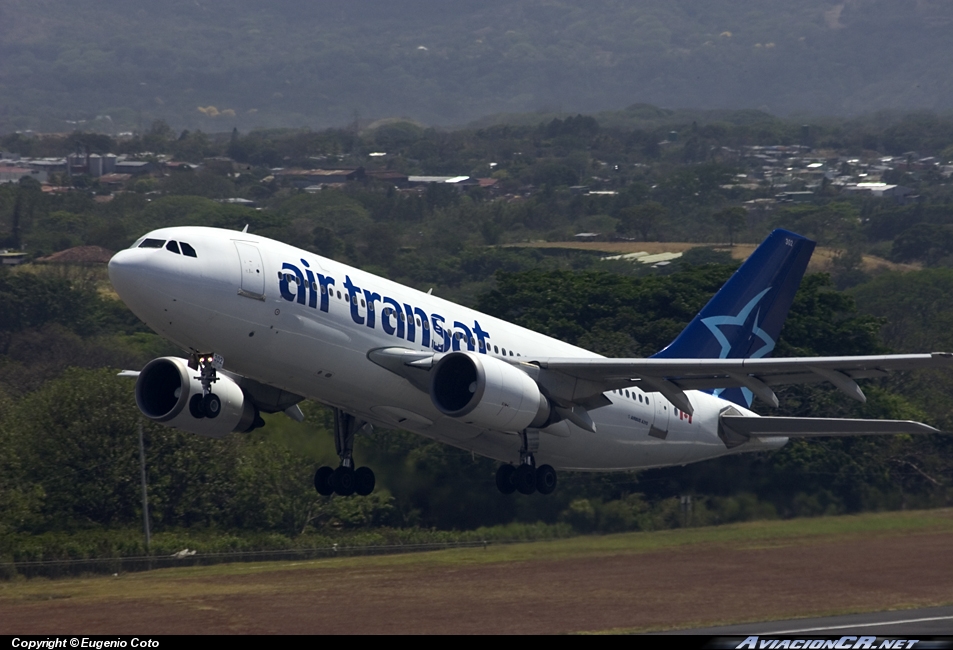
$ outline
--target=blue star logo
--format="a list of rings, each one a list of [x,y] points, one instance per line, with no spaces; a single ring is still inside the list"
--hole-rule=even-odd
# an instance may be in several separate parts
[[[744,327],[755,308],[763,297],[770,291],[770,287],[765,289],[750,300],[736,316],[714,316],[702,319],[702,323],[710,330],[721,346],[719,358],[723,359],[727,358],[732,348],[732,344],[720,328],[726,326]],[[762,341],[763,345],[757,350],[750,354],[748,358],[761,358],[767,355],[774,349],[776,342],[763,330],[759,326],[760,308],[754,315],[751,327],[751,333]],[[748,388],[742,388],[742,392],[750,405],[753,396]],[[746,345],[750,339],[744,336],[739,342]],[[724,389],[717,389],[712,393],[718,397]]]

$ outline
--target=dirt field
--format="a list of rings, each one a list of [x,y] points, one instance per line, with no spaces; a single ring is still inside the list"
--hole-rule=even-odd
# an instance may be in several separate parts
[[[687,242],[534,242],[530,243],[506,245],[510,247],[570,249],[603,252],[610,255],[645,251],[650,254],[669,252],[676,253],[707,245]],[[875,256],[864,255],[862,265],[863,270],[867,272],[883,270],[910,271],[920,269],[920,265],[895,263]],[[817,247],[807,269],[811,272],[826,272],[832,270],[831,262],[835,254],[835,250],[825,247]],[[736,244],[733,248],[726,245],[711,245],[716,250],[730,251],[734,259],[745,260],[757,247],[753,244]]]
[[[953,516],[946,510],[940,519],[916,527],[888,525],[799,536],[789,531],[780,537],[754,525],[685,537],[655,533],[479,549],[463,549],[405,556],[349,558],[297,563],[238,564],[81,579],[0,582],[0,634],[319,633],[554,633],[653,630],[953,603]]]

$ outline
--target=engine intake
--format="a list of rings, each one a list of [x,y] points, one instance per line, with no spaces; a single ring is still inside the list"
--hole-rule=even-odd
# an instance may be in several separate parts
[[[174,357],[162,357],[151,361],[142,369],[136,383],[135,391],[137,406],[147,418],[165,425],[199,435],[217,438],[222,437],[233,431],[248,431],[254,427],[257,415],[255,407],[234,380],[219,371],[217,380],[213,385],[213,391],[221,400],[221,409],[219,417],[198,419],[191,414],[187,404],[193,395],[202,394],[202,385],[195,377],[196,371],[189,368],[187,360]]]
[[[453,352],[443,357],[431,372],[430,396],[434,405],[442,414],[495,430],[517,432],[529,427],[541,428],[549,423],[552,410],[548,400],[540,391],[536,382],[521,370],[499,359],[471,352]]]

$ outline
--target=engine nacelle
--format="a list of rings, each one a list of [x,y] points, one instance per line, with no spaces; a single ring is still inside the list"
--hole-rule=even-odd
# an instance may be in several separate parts
[[[430,395],[433,403],[443,414],[491,429],[502,431],[517,432],[529,427],[544,427],[550,419],[551,409],[549,402],[541,393],[536,382],[525,373],[506,362],[496,358],[471,352],[453,352],[443,357],[431,371]]]
[[[199,372],[190,368],[186,359],[171,357],[162,357],[151,361],[140,371],[135,390],[137,406],[146,417],[164,425],[207,437],[220,438],[233,431],[247,431],[254,427],[256,419],[256,409],[236,382],[221,372],[216,373],[218,380],[212,386],[212,392],[221,399],[221,411],[216,418],[195,418],[189,410],[189,401],[195,394],[202,395],[201,382],[195,377]]]

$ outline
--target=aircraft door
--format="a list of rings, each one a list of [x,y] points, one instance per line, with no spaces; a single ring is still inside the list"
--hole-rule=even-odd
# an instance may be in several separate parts
[[[659,393],[649,393],[654,404],[654,419],[653,423],[650,427],[649,435],[657,438],[664,439],[668,436],[669,420],[673,406]]]
[[[265,281],[262,260],[260,252],[256,246],[250,243],[235,241],[235,245],[239,256],[241,268],[241,286],[238,293],[243,296],[263,301],[265,299],[264,292]]]

